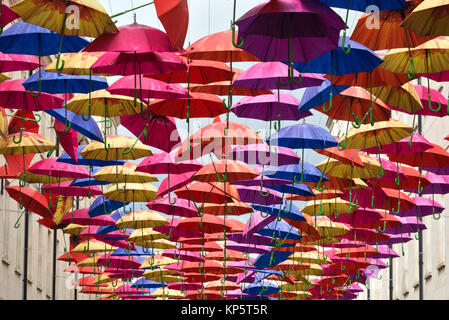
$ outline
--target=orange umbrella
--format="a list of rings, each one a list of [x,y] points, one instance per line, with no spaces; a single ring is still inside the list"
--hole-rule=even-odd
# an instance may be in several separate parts
[[[243,162],[231,160],[226,160],[222,159],[211,163],[202,167],[192,178],[193,180],[205,182],[232,182],[246,180],[251,180],[260,175],[256,171]]]
[[[182,49],[183,47],[187,32],[189,21],[189,16],[188,5],[187,0],[155,0],[154,3],[158,17],[165,29],[172,45],[177,48]]]
[[[332,119],[348,121],[353,121],[357,119],[358,121],[366,124],[370,122],[370,117],[364,117],[372,108],[373,114],[373,119],[376,121],[385,121],[390,119],[391,113],[391,109],[382,101],[364,89],[359,87],[351,87],[346,89],[332,99],[332,107],[330,108],[330,101],[323,105],[315,108],[319,111],[326,114]]]
[[[308,196],[310,197],[298,195],[290,195],[286,196],[287,201],[288,200],[299,201],[308,201],[316,199],[317,200],[323,199],[323,200],[336,198],[340,197],[345,194],[340,190],[327,190],[319,191],[315,189],[311,189],[314,194],[314,196]]]
[[[174,192],[179,198],[188,200],[200,203],[211,203],[222,204],[226,201],[228,202],[232,202],[232,199],[228,192],[225,194],[221,189],[214,186],[208,183],[200,182],[194,182],[176,190]]]
[[[232,36],[232,30],[227,30],[205,36],[188,47],[185,54],[182,55],[191,59],[204,60],[211,60],[224,62],[228,62],[232,61],[237,62],[244,62],[259,61],[261,60],[248,52],[238,48],[233,45]],[[237,40],[237,34],[234,38],[235,44]]]
[[[355,41],[366,46],[374,51],[386,49],[401,48],[413,48],[431,39],[433,37],[420,36],[410,30],[403,29],[401,26],[402,21],[423,1],[420,0],[408,0],[402,9],[398,10],[387,10],[363,15],[359,20],[351,36],[351,40]],[[372,28],[371,19],[375,18],[375,14],[379,19],[380,28]]]
[[[201,217],[184,218],[180,221],[177,228],[193,232],[199,232],[208,234],[222,232],[224,229],[227,232],[233,232],[233,229],[229,222],[232,220],[227,218],[226,220],[213,215],[205,214]]]
[[[215,95],[203,93],[191,93],[191,98],[184,98],[172,100],[158,99],[153,101],[149,104],[149,108],[153,114],[173,117],[181,119],[198,118],[207,118],[214,117],[227,112],[227,110],[223,105],[222,101]]]
[[[227,249],[226,252],[226,257],[227,255],[226,261],[243,261],[248,259],[241,253],[241,252],[233,250]],[[224,251],[215,251],[207,254],[205,257],[206,260],[209,260],[224,261],[225,259]]]
[[[341,151],[336,147],[330,147],[332,148],[320,149],[314,149],[314,151],[334,159],[336,159],[342,162],[347,164],[356,165],[363,168],[364,164],[357,151],[353,149],[345,149]]]
[[[206,214],[219,215],[225,215],[225,210],[227,211],[231,211],[231,213],[226,212],[226,214],[233,215],[242,215],[247,214],[253,212],[253,208],[249,205],[243,202],[233,199],[233,202],[229,203],[228,202],[226,206],[222,204],[205,203],[203,207]]]

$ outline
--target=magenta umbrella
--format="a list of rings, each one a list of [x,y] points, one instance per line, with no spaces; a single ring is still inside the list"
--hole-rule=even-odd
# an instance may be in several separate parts
[[[298,108],[300,103],[298,99],[290,94],[284,94],[273,94],[261,95],[253,97],[246,97],[237,102],[230,110],[240,118],[255,119],[266,121],[281,120],[294,120],[296,121],[309,116],[312,115],[311,112],[307,112],[301,113]]]
[[[397,216],[406,217],[415,217],[417,216],[422,217],[430,215],[437,213],[437,214],[444,211],[445,207],[434,200],[423,197],[416,197],[411,199],[416,203],[416,207],[412,209],[408,210],[400,210]]]
[[[121,124],[132,133],[139,138],[140,141],[146,145],[154,147],[166,152],[169,152],[178,145],[181,141],[174,118],[162,116],[154,115],[148,120],[143,119],[140,115],[126,115],[120,117]],[[147,131],[147,135],[145,137],[145,130]]]
[[[425,138],[421,134],[414,133],[412,139],[412,143],[409,147],[410,137],[405,138],[398,141],[397,143],[385,145],[382,145],[380,152],[382,154],[405,154],[410,153],[423,152],[431,148],[433,148],[433,144],[431,143]],[[374,148],[363,149],[361,150],[372,154],[378,154],[379,152],[377,147],[372,147]]]
[[[187,90],[178,84],[170,84],[154,79],[145,77],[138,85],[139,95],[140,99],[148,99],[152,98],[157,99],[165,99],[172,100],[176,99],[185,98],[188,96]],[[134,96],[135,87],[134,78],[133,76],[125,76],[120,79],[111,85],[107,90],[112,94],[122,95],[129,96]]]
[[[197,238],[202,236],[202,233],[189,231],[183,228],[179,228],[178,225],[184,220],[179,218],[174,218],[172,217],[169,224],[163,226],[152,228],[156,231],[164,234],[169,237],[168,238],[169,241],[176,241],[180,238],[182,237],[187,238]]]
[[[190,171],[192,172],[188,172],[180,174],[172,174],[163,180],[160,184],[158,191],[156,195],[158,197],[162,197],[166,195],[170,192],[174,191],[182,187],[191,182],[191,179],[196,172],[197,171]]]
[[[97,196],[103,194],[100,188],[96,186],[85,187],[71,186],[72,181],[65,181],[60,183],[54,184],[48,184],[44,185],[42,192],[47,193],[51,195],[60,195],[70,197],[70,196],[75,197]]]
[[[244,186],[236,185],[237,190],[241,201],[253,204],[259,204],[265,206],[271,205],[282,204],[283,203],[283,199],[282,195],[278,192],[274,190],[270,190],[268,196],[264,197],[261,196],[261,190],[260,186]],[[266,188],[262,188],[262,193],[267,194],[268,193]]]
[[[113,268],[126,269],[139,269],[139,268],[142,263],[132,256],[126,256],[102,255],[98,258],[97,263],[101,265]]]
[[[245,225],[244,232],[245,235],[251,235],[258,232],[258,231],[277,219],[277,217],[273,215],[268,215],[267,217],[263,217],[261,211],[257,211],[252,214],[248,220]]]
[[[427,86],[417,85],[412,86],[416,91],[423,105],[423,109],[420,110],[415,114],[420,115],[433,116],[440,117],[444,117],[448,115],[447,110],[448,105],[448,101],[439,91],[434,89],[430,89],[430,109],[429,106],[429,91]],[[431,109],[436,110],[432,111]]]
[[[243,40],[242,49],[251,53],[263,61],[287,61],[306,62],[337,48],[340,30],[346,28],[345,24],[338,14],[324,4],[318,1],[298,0],[294,1],[286,0],[277,0],[275,1],[267,1],[255,7],[243,15],[236,23],[239,28],[237,45]]]
[[[90,173],[84,166],[76,165],[71,164],[63,162],[57,162],[58,158],[49,158],[40,161],[32,165],[28,170],[30,172],[34,174],[44,175],[59,178],[66,178],[81,179],[90,177]]]
[[[368,241],[365,243],[372,245],[390,245],[402,243],[406,243],[412,240],[413,238],[407,235],[403,234],[390,234],[388,239],[377,239],[377,241]]]
[[[182,217],[196,217],[198,214],[196,208],[192,202],[184,199],[177,199],[176,204],[170,204],[168,197],[160,198],[161,199],[153,200],[145,205],[151,210],[157,211],[168,215],[172,215]]]
[[[287,180],[274,178],[265,177],[264,175],[263,180],[263,186],[274,186],[289,185],[291,184],[291,180]],[[248,186],[260,186],[261,184],[262,176],[258,176],[252,180],[244,180],[232,182],[231,184],[237,185]]]
[[[368,227],[373,224],[377,222],[383,218],[383,214],[376,210],[368,208],[358,208],[355,212],[347,214],[340,214],[337,219],[333,214],[329,217],[333,221],[355,226],[363,227],[364,226]]]
[[[179,161],[175,155],[172,153],[161,152],[163,153],[157,153],[145,158],[141,163],[137,166],[136,171],[144,172],[154,174],[180,174],[188,172],[197,171],[203,167],[201,163],[196,160]]]
[[[394,182],[399,175],[400,181],[406,181],[407,179],[406,175],[405,175],[399,167],[399,172],[397,164],[389,160],[385,159],[380,159],[380,162],[383,168],[384,174],[383,178],[382,176],[382,181],[389,182]],[[372,178],[374,179],[366,179],[372,183],[376,182],[376,178]]]
[[[449,193],[449,175],[438,175],[430,172],[423,176],[431,182],[431,183],[423,188],[422,194],[445,194]]]
[[[123,240],[127,239],[130,235],[127,231],[123,232],[122,230],[116,230],[106,233],[102,233],[103,227],[101,226],[90,226],[84,230],[80,233],[80,237],[86,239],[92,238],[100,241],[104,241],[108,239]]]
[[[227,241],[226,244],[226,248],[228,249],[237,251],[245,253],[265,254],[271,252],[270,248],[266,246],[253,244],[243,244],[233,241]]]
[[[394,258],[396,258],[400,256],[392,249],[387,246],[383,245],[379,246],[377,248],[378,253],[371,258],[377,259]]]
[[[61,222],[66,224],[70,224],[72,223],[81,225],[86,226],[102,226],[115,225],[115,221],[111,217],[107,215],[103,215],[94,217],[90,217],[88,213],[89,209],[85,208],[86,209],[80,209],[72,211],[65,215]]]
[[[265,143],[258,144],[242,145],[235,147],[229,155],[230,159],[241,161],[246,163],[250,165],[261,165],[280,166],[292,164],[297,164],[300,162],[300,158],[292,149],[284,147],[276,146],[269,147],[269,145]]]
[[[385,229],[385,233],[392,234],[396,234],[413,233],[418,232],[418,231],[427,229],[427,228],[424,223],[419,220],[418,218],[414,217],[397,217],[402,223],[402,225],[396,227],[390,228]]]
[[[11,22],[19,17],[16,13],[5,4],[4,3],[0,3],[1,8],[0,9],[1,14],[0,15],[0,27],[3,32],[4,25],[5,26]]]
[[[40,111],[44,110],[57,109],[61,108],[64,102],[64,98],[62,96],[54,94],[50,94],[42,92],[39,97],[33,97],[30,92],[25,89],[22,84],[26,79],[18,79],[16,80],[7,80],[0,84],[0,106],[12,109],[21,109],[33,111]]]
[[[0,52],[0,72],[5,72],[24,71],[33,70],[39,67],[39,62],[37,58],[33,56],[28,55],[10,54],[5,54]]]
[[[284,63],[275,61],[275,62],[265,62],[258,63],[251,67],[241,74],[238,77],[234,82],[234,86],[249,88],[254,90],[273,89],[278,89],[293,90],[301,88],[319,86],[325,81],[325,78],[319,75],[306,73],[301,74],[295,70],[293,72],[293,76],[296,80],[300,76],[303,78],[301,83],[290,82],[287,86],[280,87],[278,81],[279,77],[284,84],[287,80],[288,70],[288,66]]]

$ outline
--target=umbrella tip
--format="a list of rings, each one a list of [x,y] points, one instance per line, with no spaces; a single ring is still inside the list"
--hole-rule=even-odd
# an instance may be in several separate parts
[[[136,19],[136,13],[134,13],[134,24],[137,24]]]

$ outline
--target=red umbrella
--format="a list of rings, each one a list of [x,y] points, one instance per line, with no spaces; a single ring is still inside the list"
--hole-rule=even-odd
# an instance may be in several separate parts
[[[388,154],[389,159],[394,162],[397,162],[417,167],[438,168],[442,168],[448,166],[449,162],[449,153],[439,145],[434,144],[432,148],[428,149],[423,152],[410,153],[404,154],[399,154],[399,157],[395,154]]]
[[[56,119],[55,121],[54,129],[58,140],[62,147],[65,151],[70,157],[72,159],[76,162],[78,161],[78,156],[77,158],[78,150],[78,134],[75,130],[71,129],[66,133],[66,125]]]
[[[25,89],[22,84],[26,79],[18,79],[16,80],[7,80],[0,84],[0,105],[5,106],[11,109],[20,109],[33,111],[37,111],[61,108],[64,102],[64,98],[59,95],[54,95],[42,92],[39,97],[33,97],[30,92]]]
[[[37,58],[33,56],[28,55],[10,54],[5,54],[0,52],[0,72],[7,72],[22,71],[33,70],[39,67],[39,62]]]
[[[207,252],[217,251],[221,251],[224,249],[215,242],[209,240],[204,243],[204,245],[199,243],[195,244],[182,243],[180,247],[181,250],[189,251],[194,252],[204,251]],[[195,238],[197,242],[201,239],[203,242],[202,238]],[[181,242],[181,237],[177,242]],[[205,235],[206,239],[207,235]]]
[[[138,136],[140,141],[146,145],[154,147],[166,152],[170,152],[173,148],[179,144],[181,140],[176,125],[174,118],[156,115],[154,115],[148,120],[144,120],[139,113],[138,115],[133,115],[121,116],[120,119],[122,125],[135,135]],[[147,129],[147,134],[145,137],[144,130]]]
[[[73,223],[85,226],[102,226],[115,225],[115,220],[111,218],[111,217],[107,215],[103,215],[94,217],[90,217],[88,213],[89,209],[85,208],[86,209],[80,209],[70,212],[63,218],[61,222],[65,224],[69,224]]]
[[[170,83],[175,83],[206,84],[229,80],[231,76],[234,76],[235,72],[231,72],[230,67],[225,63],[216,61],[202,60],[193,60],[193,61],[183,58],[183,60],[187,65],[187,69],[158,75],[145,75],[148,77]]]
[[[6,162],[5,166],[0,167],[0,179],[15,179],[26,170],[28,169],[35,155],[36,154],[27,154],[23,155],[4,155]]]
[[[221,99],[215,95],[203,93],[189,93],[193,98],[185,98],[174,100],[155,100],[150,103],[148,107],[154,114],[166,116],[170,116],[181,119],[198,118],[211,118],[228,112],[228,110],[224,107]]]
[[[194,182],[174,191],[175,194],[180,198],[199,203],[214,203],[221,204],[225,202],[233,202],[229,192],[224,193],[223,190],[218,187],[208,183],[198,182]]]
[[[34,174],[44,175],[59,178],[68,178],[81,179],[91,177],[89,172],[84,166],[74,165],[69,163],[61,162],[57,162],[58,158],[47,158],[36,163],[31,166],[28,171]]]
[[[37,121],[33,112],[28,110],[17,110],[12,117],[9,122],[8,126],[8,130],[9,134],[20,133],[21,127],[22,122],[23,124],[23,129],[25,132],[29,132],[38,134],[40,126],[38,121]],[[40,121],[40,115],[38,115],[39,119]]]
[[[49,208],[49,204],[45,196],[37,191],[27,186],[23,187],[17,186],[11,186],[5,188],[11,198],[22,204],[24,208],[41,216],[45,218],[52,218],[53,214]]]
[[[217,233],[226,230],[226,232],[233,232],[232,225],[229,224],[230,219],[226,219],[226,224],[224,219],[213,215],[205,214],[201,217],[197,217],[189,218],[182,219],[178,224],[177,228],[192,231],[211,234],[212,233]]]
[[[138,269],[142,263],[140,262],[135,258],[131,256],[124,256],[102,255],[98,258],[97,263],[101,265],[113,268],[122,269]]]
[[[151,210],[157,211],[171,216],[188,217],[194,217],[198,216],[197,210],[191,201],[183,199],[177,199],[176,204],[171,204],[168,197],[160,198],[161,199],[153,200],[145,205]]]
[[[187,32],[189,21],[189,16],[188,5],[187,0],[155,0],[154,3],[158,17],[164,27],[171,42],[174,47],[181,49],[183,48],[184,43]]]
[[[161,197],[166,195],[170,192],[178,189],[187,184],[191,182],[191,179],[196,172],[197,171],[190,171],[192,172],[188,172],[180,174],[172,174],[166,178],[161,182],[156,195],[156,197]]]

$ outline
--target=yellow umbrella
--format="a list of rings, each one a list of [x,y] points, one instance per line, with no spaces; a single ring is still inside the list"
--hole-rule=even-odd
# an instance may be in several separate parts
[[[96,281],[94,282],[97,284],[101,284],[113,282],[114,280],[108,277],[110,276],[106,275],[108,274],[103,273],[99,274]]]
[[[103,181],[125,183],[136,183],[157,182],[158,180],[155,175],[143,172],[135,171],[137,164],[127,162],[123,165],[106,166],[98,170],[93,176],[94,180]]]
[[[352,185],[352,189],[356,190],[357,189],[363,189],[368,187],[368,185],[362,180],[358,178],[348,179],[346,178],[350,176],[346,176],[343,178],[339,178],[328,174],[328,171],[326,175],[330,180],[329,181],[323,182],[322,181],[322,185],[330,192],[330,189],[341,190],[346,190],[350,188]],[[303,182],[313,188],[317,188],[317,182]],[[321,198],[320,194],[318,197]],[[323,168],[322,172],[325,169]],[[323,164],[319,164],[320,166]]]
[[[56,225],[59,225],[64,217],[73,209],[73,203],[74,197],[71,196],[69,197],[59,195],[55,198],[57,198],[56,203],[56,210],[52,218]]]
[[[63,229],[64,233],[65,233],[77,236],[80,235],[81,232],[87,228],[88,227],[76,224],[70,224]]]
[[[116,117],[124,115],[132,115],[139,114],[141,110],[140,109],[141,104],[147,108],[147,105],[139,100],[135,106],[134,102],[134,98],[128,96],[118,95],[114,95],[105,90],[93,91],[91,94],[81,94],[76,96],[69,101],[66,106],[68,110],[81,115],[89,115],[86,117],[90,119],[90,115],[108,117]]]
[[[317,251],[310,251],[308,252],[295,252],[288,258],[291,260],[300,262],[302,264],[306,263],[311,264],[320,264],[318,265],[326,264],[330,264],[333,262],[326,255]]]
[[[431,1],[424,1],[420,3],[406,19],[402,22],[400,26],[405,29],[408,29],[421,36],[436,36],[449,35],[449,27],[447,18],[449,14],[449,0],[433,0]]]
[[[102,266],[98,264],[99,255],[96,255],[92,257],[89,257],[83,260],[78,262],[76,265],[79,267],[87,267],[91,266],[98,267]]]
[[[328,176],[340,178],[344,178],[353,177],[366,179],[375,177],[381,169],[379,163],[373,159],[365,157],[361,155],[362,160],[365,166],[363,168],[356,166],[349,165],[334,159],[327,161],[322,162],[315,166],[319,169],[324,172],[325,175]],[[348,181],[347,187],[350,188],[350,179],[347,179]],[[356,181],[354,184],[355,186],[360,185],[360,182]]]
[[[178,277],[171,276],[178,273],[180,271],[161,268],[153,270],[151,269],[146,269],[142,275],[143,276],[148,280],[156,281],[161,282],[170,282],[169,279],[175,279]],[[178,282],[176,281],[171,281],[174,282]]]
[[[412,114],[416,113],[423,108],[421,101],[418,94],[411,83],[406,83],[399,87],[395,87],[391,86],[378,88],[373,88],[373,92],[377,92],[377,98],[383,101],[388,105],[404,110]]]
[[[167,257],[160,256],[156,257],[153,256],[146,259],[139,268],[141,269],[145,269],[158,267],[162,267],[168,265],[177,263],[177,260]]]
[[[33,184],[31,183],[40,184],[52,184],[67,181],[73,180],[72,178],[56,177],[45,175],[35,174],[28,171],[26,171],[24,175],[23,171],[17,178],[19,180],[25,181],[28,183]]]
[[[135,183],[130,183],[126,184],[121,182],[118,186],[113,186],[108,189],[104,193],[105,198],[109,200],[125,202],[149,202],[155,199],[157,192],[158,191],[156,187],[148,183],[143,184]],[[124,211],[128,214],[129,212]]]
[[[185,296],[181,291],[177,290],[170,289],[164,288],[160,288],[158,289],[149,296],[155,297],[170,298],[185,298]]]
[[[351,212],[352,213],[358,209],[358,205],[352,204],[348,201],[339,198],[335,199],[327,199],[323,200],[318,203],[315,201],[311,201],[306,204],[306,206],[300,211],[312,216],[329,216],[334,215],[335,211],[339,214]]]
[[[337,222],[334,222],[330,219],[326,217],[324,218],[317,219],[316,225],[314,226],[319,232],[321,236],[327,240],[332,240],[332,238],[336,236],[340,236],[346,234],[350,232],[350,228],[348,228],[345,224]],[[337,240],[341,241],[341,238]]]
[[[350,149],[365,149],[384,145],[393,144],[402,139],[409,136],[413,133],[413,128],[402,122],[395,120],[390,120],[388,121],[382,121],[374,123],[374,125],[368,124],[361,125],[360,128],[352,128],[347,134],[344,139],[344,147]]]
[[[295,283],[293,284],[287,282],[283,282],[279,287],[286,291],[297,291],[308,290],[314,288],[315,286],[313,283],[304,281],[295,281]]]
[[[66,35],[91,37],[95,38],[104,33],[114,32],[118,32],[118,30],[107,12],[97,0],[72,0],[68,1],[64,0],[22,0],[11,7],[24,21],[32,24],[41,26],[48,29],[61,34],[61,30]],[[71,21],[69,16],[64,13],[69,12],[71,4],[79,10],[79,21],[76,21],[77,25],[71,28],[67,27]]]
[[[323,274],[324,272],[323,268],[318,264],[312,263],[307,265],[309,266],[305,269],[295,270],[294,273],[295,278],[297,278],[303,276],[309,276],[314,275],[318,276]]]
[[[312,293],[311,293],[307,291],[284,291],[281,293],[283,294],[279,293],[281,301],[282,300],[306,300],[312,297],[313,296]]]
[[[0,73],[0,83],[4,82],[5,81],[10,79],[11,78],[7,75],[3,73]]]
[[[139,246],[146,248],[157,249],[167,250],[168,249],[172,249],[176,248],[176,244],[175,243],[170,241],[163,238],[157,240],[151,241],[139,239],[136,239],[134,243]]]
[[[8,129],[8,121],[6,113],[6,110],[2,107],[0,107],[0,134],[3,138],[7,138],[9,132]],[[3,74],[0,74],[0,78],[1,80],[1,75]],[[0,79],[0,83],[2,82]]]
[[[77,253],[82,253],[91,252],[91,253],[108,252],[113,251],[117,249],[117,247],[110,245],[98,240],[91,240],[87,241],[84,241],[80,243],[74,248],[70,252]]]
[[[5,138],[0,139],[0,154],[9,155],[16,155],[38,153],[48,152],[54,148],[55,144],[46,138],[40,135],[34,133],[24,132],[23,131],[21,140],[18,144],[13,141],[20,141],[20,133],[16,133],[8,136],[5,140]]]
[[[81,152],[82,157],[86,159],[92,159],[108,161],[138,159],[144,157],[151,156],[152,154],[150,148],[138,140],[136,142],[133,138],[121,136],[111,136],[107,138],[108,149],[105,149],[105,145],[98,141],[94,141],[87,145]],[[125,153],[131,148],[133,149],[129,153]]]
[[[104,55],[104,52],[83,52],[67,53],[61,55],[60,60],[64,62],[64,67],[62,71],[58,71],[56,67],[56,61],[58,60],[53,60],[45,69],[46,72],[60,72],[65,74],[76,75],[91,75],[91,67],[98,59]]]
[[[163,239],[163,237],[162,233],[155,231],[151,228],[145,228],[141,229],[138,229],[133,232],[128,238],[128,240],[138,245],[139,243],[143,243],[147,244],[147,249],[149,244],[151,247],[151,244],[156,240]]]
[[[159,214],[153,211],[145,210],[140,210],[128,214],[122,217],[117,221],[115,225],[119,228],[129,228],[133,229],[150,228],[160,227],[169,223],[166,219]]]

